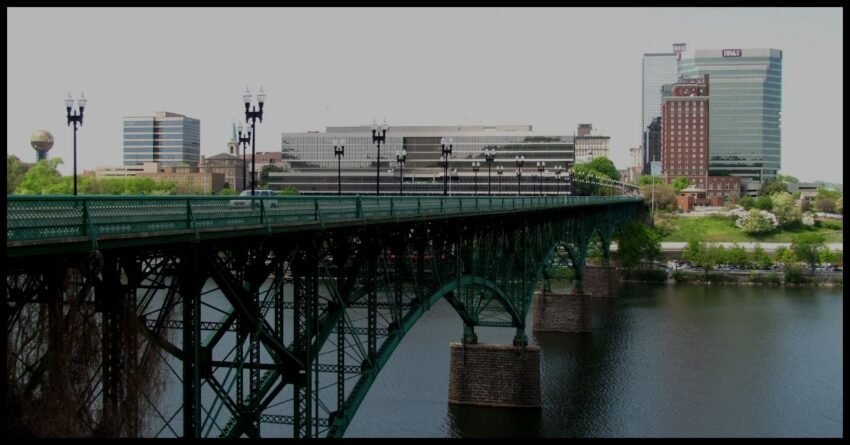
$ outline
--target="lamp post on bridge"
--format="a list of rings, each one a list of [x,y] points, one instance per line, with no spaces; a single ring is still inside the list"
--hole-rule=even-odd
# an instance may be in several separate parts
[[[495,158],[495,149],[491,148],[492,149],[484,149],[485,160],[487,164],[488,168],[488,196],[492,195],[491,194],[491,168]]]
[[[556,165],[554,169],[554,174],[556,178],[556,193],[555,197],[559,195],[560,177],[562,173],[562,168],[560,165]]]
[[[477,177],[480,167],[480,162],[478,161],[473,161],[472,164],[472,168],[474,175],[474,190],[473,194],[477,196]]]
[[[344,155],[344,149],[345,139],[338,140],[334,138],[333,142],[334,148],[334,154],[338,159],[338,195],[342,196],[341,195],[341,159]]]
[[[503,172],[503,167],[502,165],[498,165],[496,170],[499,179],[498,184],[498,192],[500,196],[501,194],[501,179]]]
[[[447,138],[441,138],[441,151],[442,155],[440,159],[440,164],[444,169],[444,195],[447,195],[448,174],[448,170],[449,158],[452,154],[453,148],[453,137]]]
[[[403,179],[404,167],[406,161],[407,153],[405,147],[399,152],[397,149],[396,154],[396,158],[397,162],[400,167],[400,195],[403,195],[403,183],[404,177]]]
[[[516,174],[518,181],[518,188],[517,195],[521,195],[521,184],[522,172],[522,168],[524,164],[524,156],[515,156],[516,170]]]
[[[381,133],[379,136],[377,132],[379,128],[374,119],[373,120],[371,131],[372,131],[372,141],[377,147],[377,156],[376,179],[376,195],[380,195],[380,150],[381,144],[385,144],[386,140],[386,134],[388,127],[385,119],[380,129]]]
[[[247,185],[246,181],[247,179],[247,163],[246,152],[249,144],[251,140],[251,131],[248,127],[247,132],[243,132],[243,126],[241,123],[237,126],[238,136],[238,140],[240,148],[242,148],[243,158],[243,186],[242,190],[247,190]]]
[[[73,193],[75,197],[78,191],[77,178],[77,147],[76,138],[78,126],[82,126],[84,110],[87,103],[84,93],[81,93],[80,97],[77,101],[78,111],[72,111],[74,101],[69,91],[68,96],[65,100],[65,104],[67,113],[67,124],[70,126],[73,122]]]
[[[538,174],[538,178],[540,186],[540,191],[541,197],[543,194],[543,173],[545,169],[545,161],[539,161],[536,163]]]
[[[256,187],[255,153],[256,137],[256,127],[255,127],[257,119],[262,123],[263,113],[263,109],[266,95],[265,94],[262,87],[260,87],[259,92],[256,96],[259,109],[255,106],[253,108],[251,104],[252,96],[247,86],[243,97],[245,108],[246,123],[250,121],[251,122],[252,144],[252,167],[251,171],[252,175],[251,188],[251,195],[254,196]]]

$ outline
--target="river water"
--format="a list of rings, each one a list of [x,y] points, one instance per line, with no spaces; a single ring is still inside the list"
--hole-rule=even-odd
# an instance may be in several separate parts
[[[842,288],[810,288],[666,286],[628,285],[615,300],[594,300],[592,334],[536,334],[532,340],[541,346],[542,409],[535,410],[460,406],[448,404],[449,343],[462,337],[461,320],[445,301],[433,306],[410,331],[378,377],[346,433],[346,437],[830,437],[841,437],[843,428]],[[478,328],[480,343],[511,343],[514,329]]]

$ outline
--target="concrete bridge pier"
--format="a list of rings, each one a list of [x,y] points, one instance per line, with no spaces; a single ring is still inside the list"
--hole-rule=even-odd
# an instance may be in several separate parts
[[[568,293],[545,292],[536,292],[533,304],[533,332],[563,332],[578,333],[591,332],[591,294],[583,291],[573,291]]]
[[[606,297],[611,298],[616,297],[618,288],[620,281],[620,275],[618,271],[615,267],[602,265],[603,266],[584,266],[584,289],[595,297]]]
[[[540,379],[540,347],[535,345],[518,346],[516,340],[513,345],[501,344],[480,344],[453,342],[450,345],[449,403],[501,407],[540,408],[541,404]]]

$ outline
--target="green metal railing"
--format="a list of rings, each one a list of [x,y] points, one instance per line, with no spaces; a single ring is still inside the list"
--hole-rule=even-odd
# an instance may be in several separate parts
[[[507,212],[547,208],[597,205],[639,201],[639,196],[567,196],[511,197],[357,196],[353,197],[319,196],[244,197],[211,196],[7,196],[7,242],[34,241],[57,241],[83,237],[88,238],[96,247],[98,239],[114,235],[143,237],[190,232],[197,238],[200,233],[217,229],[268,228],[294,225],[357,224],[374,223],[389,219],[422,218]]]

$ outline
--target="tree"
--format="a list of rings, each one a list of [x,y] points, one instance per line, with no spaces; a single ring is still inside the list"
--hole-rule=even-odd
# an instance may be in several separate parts
[[[7,155],[7,195],[14,193],[16,188],[24,178],[30,166],[22,163],[18,157],[13,155]]]
[[[677,207],[676,194],[672,186],[665,183],[657,183],[655,186],[654,197],[655,195],[655,208],[657,209],[674,211]],[[647,205],[650,206],[651,204],[653,193],[653,185],[642,185],[640,188],[642,195]]]
[[[283,166],[275,164],[267,164],[262,167],[259,174],[259,181],[262,188],[268,188],[269,172],[282,172],[286,170]]]
[[[815,267],[818,262],[820,250],[824,249],[826,240],[823,234],[815,232],[797,234],[792,237],[791,249],[799,260],[806,262],[810,267],[811,271],[814,272]]]
[[[842,196],[838,198],[835,203],[835,210],[839,213],[843,214],[843,196]]]
[[[827,264],[838,265],[841,261],[841,256],[838,252],[830,250],[826,245],[819,251],[819,262],[822,264]]]
[[[777,174],[776,179],[781,182],[788,183],[799,183],[799,181],[796,177],[789,175]]]
[[[775,216],[768,212],[753,208],[739,217],[736,221],[735,225],[740,228],[744,232],[748,234],[755,235],[767,233],[775,229],[778,225]]]
[[[221,190],[220,190],[218,194],[224,196],[231,195],[235,195],[236,193],[234,190],[228,187],[226,187]]]
[[[833,213],[836,209],[836,202],[834,199],[825,197],[823,198],[818,198],[814,203],[814,208],[823,212],[829,213]]]
[[[755,199],[754,207],[761,210],[770,211],[773,206],[773,202],[770,197],[771,196],[766,195],[762,195]]]
[[[58,157],[53,157],[45,160],[41,160],[28,170],[23,179],[16,188],[16,193],[23,194],[32,194],[37,195],[61,193],[62,188],[62,176],[58,170],[58,166],[62,164],[63,160]]]
[[[732,265],[742,268],[746,268],[750,263],[750,259],[748,253],[744,247],[734,243],[732,247],[726,251],[726,255],[725,262]]]
[[[281,193],[281,195],[297,195],[299,194],[298,189],[291,185],[288,185]]]
[[[688,179],[684,177],[678,177],[672,181],[672,186],[674,189],[676,193],[677,193],[686,188],[690,185],[690,183]]]
[[[783,192],[787,192],[787,184],[777,179],[771,179],[763,183],[759,193],[760,196],[769,196],[773,194]]]
[[[786,192],[784,192],[771,195],[770,199],[772,200],[772,212],[776,217],[779,223],[780,227],[789,227],[800,221],[801,213],[796,207],[792,195]]]
[[[643,175],[638,177],[637,183],[641,186],[644,185],[650,185],[654,182],[657,184],[664,184],[666,183],[662,177],[656,176],[647,175]]]
[[[755,206],[755,199],[752,197],[748,196],[744,196],[739,199],[738,203],[740,206],[746,210],[749,210]]]
[[[594,157],[589,163],[579,164],[574,167],[574,171],[577,173],[581,172],[586,173],[595,173],[598,175],[602,175],[614,180],[619,180],[620,176],[613,162],[605,156]]]
[[[642,224],[636,221],[631,221],[622,228],[617,237],[617,255],[623,268],[628,269],[632,269],[641,264],[641,259],[646,259],[652,262],[660,253],[660,235],[651,227]]]

